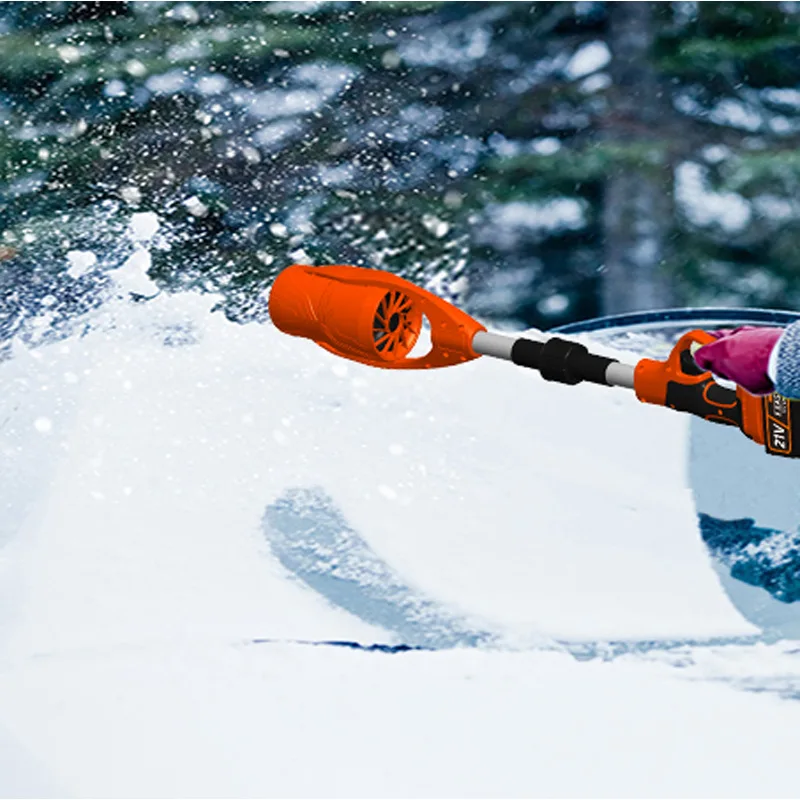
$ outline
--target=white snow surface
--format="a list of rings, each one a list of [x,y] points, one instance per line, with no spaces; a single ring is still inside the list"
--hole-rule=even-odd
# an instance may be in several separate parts
[[[535,374],[486,358],[452,369],[419,372],[376,370],[336,358],[307,341],[288,338],[269,325],[235,325],[209,310],[215,299],[187,294],[106,306],[88,334],[29,351],[17,341],[12,359],[0,365],[0,735],[0,796],[166,797],[181,796],[791,796],[796,790],[793,737],[800,722],[800,705],[787,699],[800,672],[792,644],[691,646],[605,660],[576,661],[564,643],[649,642],[747,636],[759,631],[732,606],[699,536],[687,475],[687,419],[640,403],[625,389],[547,384]],[[397,643],[393,635],[334,606],[289,575],[271,553],[260,526],[265,507],[293,487],[322,487],[357,533],[415,589],[498,636],[494,646],[388,654],[306,644],[334,640]]]

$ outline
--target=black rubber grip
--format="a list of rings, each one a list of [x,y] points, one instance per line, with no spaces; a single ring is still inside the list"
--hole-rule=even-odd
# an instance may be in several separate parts
[[[511,349],[511,359],[514,364],[525,367],[538,370],[540,367],[540,361],[543,344],[538,342],[521,338],[515,341]]]
[[[615,360],[591,354],[584,345],[556,337],[552,337],[544,343],[519,338],[511,348],[511,360],[517,365],[539,370],[545,380],[574,385],[583,381],[587,381],[603,385],[609,385],[606,379],[607,368]]]
[[[667,383],[666,392],[666,406],[681,411],[690,413],[710,421],[742,427],[742,412],[740,403],[737,397],[736,391],[719,385],[712,377],[702,382],[689,384],[674,382]]]

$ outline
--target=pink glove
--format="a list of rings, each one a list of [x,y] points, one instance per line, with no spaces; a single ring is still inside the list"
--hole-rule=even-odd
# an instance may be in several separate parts
[[[728,329],[712,332],[717,340],[698,349],[694,355],[695,362],[704,370],[708,370],[721,378],[733,381],[752,394],[757,395],[769,394],[774,391],[774,385],[768,374],[768,367],[771,354],[783,332],[783,328],[745,326],[734,329]]]

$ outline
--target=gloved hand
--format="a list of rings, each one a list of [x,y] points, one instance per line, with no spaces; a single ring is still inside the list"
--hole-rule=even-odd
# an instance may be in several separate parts
[[[752,394],[757,395],[771,394],[775,389],[768,372],[770,357],[784,330],[783,328],[744,326],[738,328],[720,330],[712,333],[717,340],[698,349],[694,354],[695,361],[702,369],[710,371],[720,378],[733,381]]]

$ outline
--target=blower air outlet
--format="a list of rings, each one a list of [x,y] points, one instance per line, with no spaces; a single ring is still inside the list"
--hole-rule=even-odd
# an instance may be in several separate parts
[[[393,354],[402,350],[404,355],[413,346],[418,334],[414,320],[411,315],[413,307],[413,300],[407,295],[397,290],[386,292],[378,305],[373,320],[373,340],[378,353]]]

